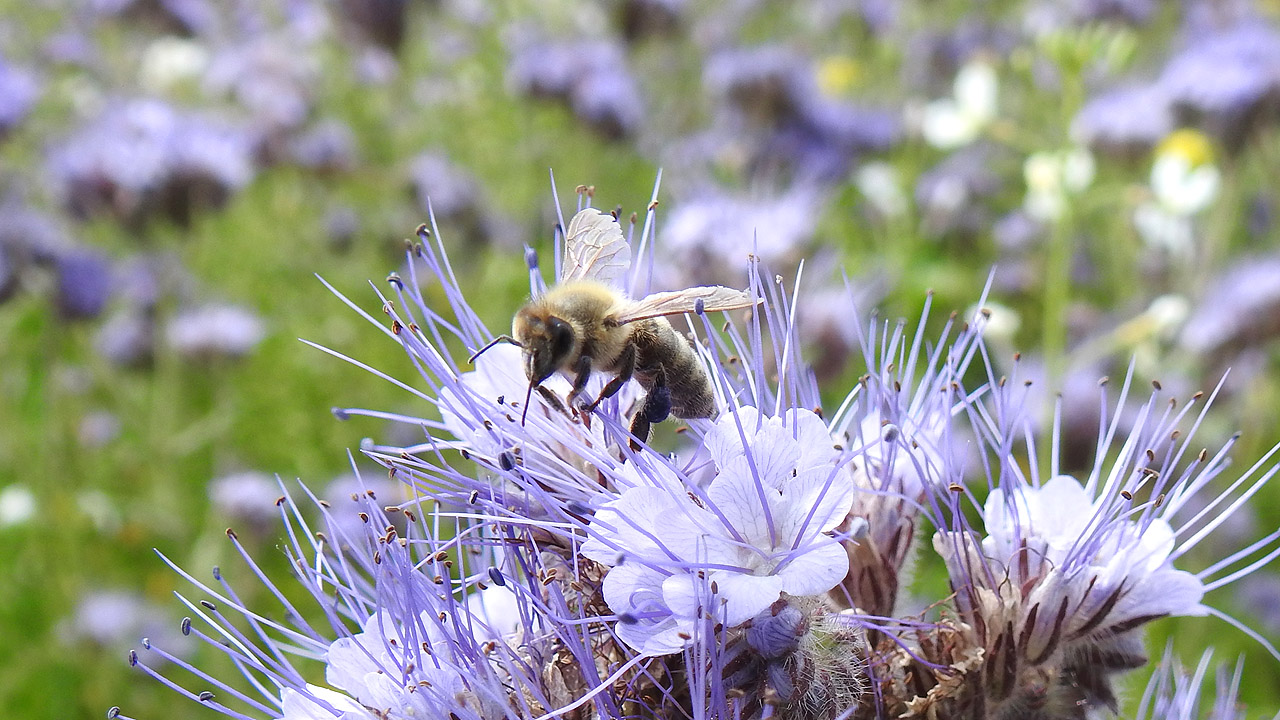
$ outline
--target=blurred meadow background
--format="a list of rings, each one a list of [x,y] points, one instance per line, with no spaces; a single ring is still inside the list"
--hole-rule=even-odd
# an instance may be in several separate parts
[[[742,286],[751,248],[791,286],[803,257],[799,319],[828,397],[842,397],[862,371],[843,291],[889,318],[918,317],[931,290],[934,324],[976,305],[989,279],[991,363],[1007,369],[1017,351],[1038,378],[1028,393],[1047,419],[1061,394],[1063,461],[1087,468],[1097,433],[1100,377],[1117,386],[1132,362],[1136,402],[1154,380],[1181,399],[1212,388],[1230,370],[1200,436],[1210,448],[1241,430],[1234,463],[1247,468],[1280,438],[1280,192],[1280,2],[1257,0],[764,1],[612,0],[604,3],[363,0],[0,0],[0,706],[9,718],[99,717],[113,704],[140,718],[214,717],[130,668],[125,655],[143,637],[178,635],[180,578],[153,553],[153,547],[204,580],[211,566],[241,567],[223,531],[233,526],[255,557],[284,576],[275,476],[301,479],[321,497],[349,493],[350,457],[365,436],[393,442],[408,431],[365,417],[339,421],[332,406],[423,413],[409,393],[298,341],[303,337],[410,381],[414,370],[401,351],[323,287],[317,274],[379,318],[374,283],[403,266],[405,242],[433,208],[441,238],[479,313],[497,333],[529,292],[524,245],[549,262],[555,212],[549,170],[567,214],[578,184],[595,186],[595,205],[644,213],[660,169],[657,286],[714,282]],[[1280,660],[1219,619],[1161,621],[1148,649],[1158,658],[1167,636],[1185,663],[1213,644],[1220,661],[1246,657],[1244,699],[1260,718],[1280,709]],[[1280,569],[1274,564],[1208,599],[1273,641],[1280,636]],[[1272,484],[1216,538],[1234,549],[1280,526],[1280,485]],[[1205,568],[1220,550],[1204,545],[1191,563]],[[1131,701],[1149,672],[1135,671]]]

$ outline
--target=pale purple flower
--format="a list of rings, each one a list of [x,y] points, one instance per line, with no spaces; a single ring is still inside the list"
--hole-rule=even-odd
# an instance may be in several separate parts
[[[639,463],[625,467],[623,477],[634,485],[597,510],[581,554],[611,567],[604,581],[604,598],[622,618],[616,628],[621,640],[647,656],[677,653],[690,643],[703,610],[732,629],[776,602],[782,593],[800,597],[824,594],[843,579],[848,569],[847,555],[838,541],[826,534],[844,521],[853,499],[853,486],[824,422],[809,410],[790,410],[784,418],[767,418],[750,406],[722,416],[704,442],[716,474],[698,491],[675,469],[659,463],[634,471]]]

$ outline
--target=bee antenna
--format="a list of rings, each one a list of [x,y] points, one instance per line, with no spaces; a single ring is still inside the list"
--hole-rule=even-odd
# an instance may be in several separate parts
[[[532,391],[536,383],[530,382],[526,394],[526,398],[522,412],[521,421],[522,428],[525,424],[525,420],[531,400]]]
[[[495,338],[469,357],[468,363],[473,364],[478,357],[499,343],[506,343],[514,345],[518,347],[524,347],[521,343],[513,338],[504,334]]]

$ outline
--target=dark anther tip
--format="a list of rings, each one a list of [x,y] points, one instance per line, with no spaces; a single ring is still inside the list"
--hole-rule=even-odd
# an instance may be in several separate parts
[[[490,567],[488,570],[488,575],[495,585],[500,586],[506,586],[505,578],[500,570],[495,567]]]
[[[191,626],[192,622],[190,617],[184,617],[180,624],[180,630],[184,636],[189,636],[191,630]]]
[[[332,407],[331,412],[335,418],[341,421],[349,420],[349,413],[345,409],[337,407]]]
[[[700,316],[705,314],[705,302],[703,298],[698,298],[695,303],[695,313]]]
[[[515,468],[516,463],[515,456],[511,453],[505,451],[499,454],[498,459],[499,467],[504,471],[510,471]]]

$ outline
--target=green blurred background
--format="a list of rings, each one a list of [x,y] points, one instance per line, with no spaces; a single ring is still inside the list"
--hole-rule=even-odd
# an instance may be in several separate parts
[[[838,281],[840,267],[865,301],[891,317],[916,315],[933,289],[936,321],[976,303],[994,265],[993,307],[999,308],[991,347],[1005,363],[1014,349],[1042,366],[1065,402],[1095,406],[1097,376],[1121,374],[1134,356],[1139,385],[1158,378],[1184,398],[1236,367],[1202,442],[1221,443],[1236,429],[1245,433],[1233,456],[1245,468],[1280,437],[1280,275],[1232,281],[1240,267],[1264,266],[1277,252],[1275,169],[1280,165],[1276,4],[1077,2],[0,2],[0,67],[30,79],[0,81],[0,236],[9,273],[0,307],[0,705],[11,718],[97,717],[113,704],[139,718],[212,717],[127,666],[126,654],[141,635],[174,630],[183,611],[171,594],[181,581],[153,553],[154,547],[203,579],[211,566],[236,563],[223,531],[230,526],[277,577],[286,577],[269,496],[254,511],[215,500],[214,479],[253,473],[300,479],[319,489],[348,472],[347,452],[364,438],[395,439],[385,423],[358,418],[339,423],[330,408],[363,407],[411,414],[427,412],[405,392],[300,343],[299,337],[348,354],[405,380],[413,368],[393,344],[344,306],[316,278],[317,273],[375,315],[379,302],[369,285],[403,264],[404,240],[427,217],[417,191],[464,190],[441,218],[441,234],[473,302],[491,328],[501,328],[527,291],[523,242],[548,254],[554,218],[549,169],[568,210],[579,183],[597,187],[596,205],[644,211],[660,166],[665,170],[659,219],[741,201],[717,217],[799,196],[796,210],[753,216],[762,240],[772,233],[795,239],[772,255],[773,271],[792,276],[799,257],[818,257],[805,273],[816,289]],[[1213,32],[1262,27],[1261,49],[1241,50],[1276,87],[1254,104],[1216,113],[1178,111],[1167,125],[1089,137],[1082,108],[1125,82],[1155,84],[1177,57]],[[1222,660],[1247,656],[1243,698],[1268,718],[1280,706],[1277,663],[1254,642],[1216,619],[1160,622],[1149,647],[1175,635],[1175,651],[1192,663],[1210,643]],[[1172,216],[1191,244],[1162,246],[1134,220],[1142,207],[1161,199],[1150,172],[1162,153],[1214,168],[1221,178],[1205,208]],[[235,130],[231,150],[210,149],[212,168],[240,151],[250,160],[251,178],[222,188],[191,160],[149,178],[172,186],[158,199],[120,180],[165,160],[132,155],[182,152],[185,127],[200,112]],[[1276,565],[1209,600],[1274,640],[1280,618]],[[261,341],[229,349],[213,341],[192,351],[173,340],[173,323],[200,330],[201,319],[180,314],[195,307],[234,305]],[[109,151],[120,128],[99,119],[129,102],[153,98],[175,115],[166,142]],[[863,370],[821,322],[813,325],[826,393],[840,398]],[[1243,520],[1219,534],[1234,549],[1280,525],[1280,487],[1268,487]],[[993,113],[951,83],[975,63],[993,72],[999,87]],[[974,135],[957,144],[931,137],[928,116],[949,112]],[[1094,169],[1082,184],[1058,163],[1087,143]],[[719,60],[737,48],[771,48],[787,61]],[[124,358],[105,350],[141,326],[153,334]],[[555,43],[603,42],[608,51],[566,44],[569,71],[553,66]],[[1192,570],[1218,558],[1221,547],[1205,547],[1185,561]],[[1244,285],[1257,290],[1249,302],[1221,291]],[[1236,333],[1218,342],[1195,339],[1209,332]],[[545,79],[569,73],[572,91]]]

